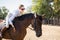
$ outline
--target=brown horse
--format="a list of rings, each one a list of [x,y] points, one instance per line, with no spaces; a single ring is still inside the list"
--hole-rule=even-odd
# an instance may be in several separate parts
[[[13,20],[13,23],[16,29],[16,32],[13,32],[13,28],[11,27],[10,27],[6,30],[2,32],[2,37],[1,38],[16,40],[23,40],[27,32],[26,33],[26,28],[31,24],[34,29],[36,33],[36,36],[39,37],[42,35],[42,28],[41,30],[42,24],[42,16],[36,15],[36,16],[35,18],[34,14],[30,13],[28,14],[27,14],[17,17]],[[0,39],[1,40],[3,39]]]

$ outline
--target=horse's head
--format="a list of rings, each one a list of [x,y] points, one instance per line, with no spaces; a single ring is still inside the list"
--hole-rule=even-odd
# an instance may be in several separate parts
[[[34,29],[36,33],[36,36],[39,37],[42,35],[42,27],[41,29],[42,25],[42,16],[37,15],[37,17],[35,19],[34,25]]]
[[[33,22],[32,26],[33,26],[36,33],[36,36],[39,37],[42,35],[42,27],[41,29],[42,25],[42,16],[36,15],[36,16]]]

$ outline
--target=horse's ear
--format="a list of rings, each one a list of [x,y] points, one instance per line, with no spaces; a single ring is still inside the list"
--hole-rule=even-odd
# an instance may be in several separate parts
[[[38,12],[34,13],[35,18],[39,15],[36,13]]]
[[[38,16],[38,13],[36,11],[36,16]]]
[[[37,12],[36,14],[37,18],[39,16]]]
[[[36,13],[34,13],[35,19],[37,17]]]

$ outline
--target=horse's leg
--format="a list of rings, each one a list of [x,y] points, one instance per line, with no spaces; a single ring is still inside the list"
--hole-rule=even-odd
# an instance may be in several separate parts
[[[24,32],[23,32],[20,40],[24,40],[25,37],[27,32],[25,29]]]
[[[25,29],[22,35],[23,35],[22,38],[22,40],[24,40],[25,37],[27,33],[26,29]]]

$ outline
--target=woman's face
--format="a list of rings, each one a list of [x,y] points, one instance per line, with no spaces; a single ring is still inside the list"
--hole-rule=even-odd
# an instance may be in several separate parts
[[[22,6],[19,10],[21,11],[19,12],[24,12],[25,8],[23,7]]]

